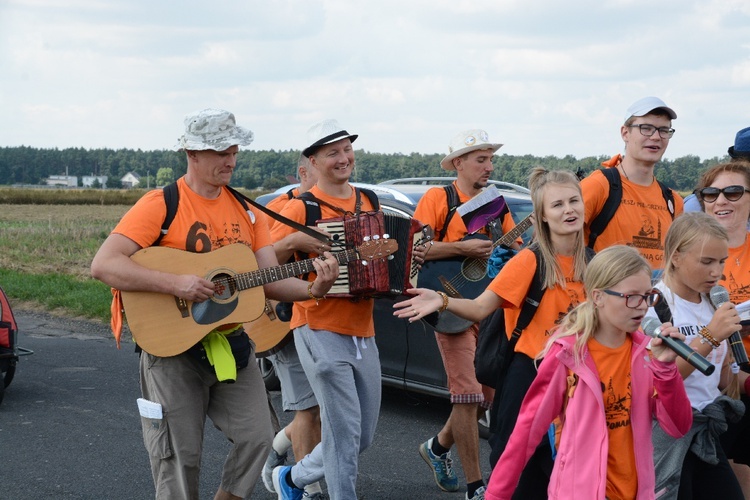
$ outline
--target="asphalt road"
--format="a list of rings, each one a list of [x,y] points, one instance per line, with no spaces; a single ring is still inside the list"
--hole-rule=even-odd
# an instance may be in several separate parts
[[[14,380],[6,390],[4,401],[0,405],[0,499],[153,499],[153,489],[148,461],[142,440],[136,401],[138,396],[137,358],[129,343],[117,351],[107,327],[95,322],[72,320],[35,312],[15,311],[20,331],[19,345],[33,350],[34,354],[20,359]],[[360,499],[385,499],[404,498],[457,500],[465,497],[463,491],[451,494],[440,492],[434,484],[431,473],[417,453],[418,445],[438,431],[451,410],[445,400],[411,394],[385,388],[375,443],[360,458],[358,490]],[[227,448],[225,438],[208,422],[201,477],[201,498],[213,498]],[[487,443],[482,440],[480,454],[485,477],[489,474]],[[252,497],[260,499],[276,499],[259,482]],[[465,486],[459,460],[454,456],[461,483]],[[280,411],[278,416],[284,425],[292,417]],[[278,413],[280,394],[271,393]]]

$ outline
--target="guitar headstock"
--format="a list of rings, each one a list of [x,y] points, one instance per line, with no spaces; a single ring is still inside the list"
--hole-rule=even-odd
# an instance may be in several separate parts
[[[433,228],[429,225],[426,225],[422,228],[421,233],[422,231],[422,236],[419,242],[419,244],[423,244],[433,240],[434,238],[434,232]]]
[[[366,239],[356,250],[359,258],[364,261],[372,261],[370,260],[385,258],[395,253],[398,249],[398,244],[395,240],[388,238],[381,238],[376,236]]]

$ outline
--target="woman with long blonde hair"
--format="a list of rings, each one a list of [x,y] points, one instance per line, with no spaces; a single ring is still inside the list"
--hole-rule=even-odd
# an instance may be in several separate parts
[[[534,360],[547,342],[549,333],[566,313],[584,299],[583,278],[586,262],[586,252],[583,238],[584,206],[577,177],[570,171],[549,171],[538,166],[531,173],[529,181],[535,216],[536,241],[531,248],[524,249],[508,261],[486,290],[475,299],[463,299],[449,298],[433,290],[417,289],[408,291],[415,297],[394,305],[396,316],[415,321],[435,311],[446,310],[477,323],[499,308],[504,308],[506,333],[509,337],[519,319],[522,307],[532,285],[539,254],[542,273],[542,289],[544,293],[532,320],[519,336],[505,379],[513,381],[497,388],[492,408],[493,416],[490,439],[491,451],[490,462],[493,466],[502,452],[513,428],[524,396],[536,374]],[[540,450],[531,462],[520,485],[518,494],[527,499],[546,498],[546,487],[552,467],[551,448],[543,440]]]

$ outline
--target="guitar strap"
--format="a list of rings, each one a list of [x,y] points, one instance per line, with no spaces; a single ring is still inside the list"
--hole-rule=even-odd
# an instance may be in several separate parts
[[[311,229],[270,210],[241,193],[230,186],[226,186],[228,189],[243,207],[245,211],[249,210],[248,202],[249,203],[270,217],[287,225],[305,233],[323,242],[327,242],[326,238],[318,232]],[[176,215],[179,202],[179,193],[176,181],[163,188],[164,198],[167,210],[165,218],[163,222],[160,234],[151,246],[158,246],[163,236],[167,234],[168,230]]]

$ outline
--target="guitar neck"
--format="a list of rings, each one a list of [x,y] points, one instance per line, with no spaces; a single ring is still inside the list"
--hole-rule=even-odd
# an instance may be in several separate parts
[[[244,290],[280,280],[305,274],[314,271],[314,267],[313,263],[315,259],[308,259],[306,260],[290,262],[279,266],[259,269],[249,272],[236,274],[232,278],[238,291]],[[340,266],[358,258],[357,250],[353,249],[333,253]]]
[[[503,246],[508,247],[525,231],[532,225],[532,214],[531,214],[525,218],[521,221],[511,230],[493,243],[493,249],[498,246]]]

